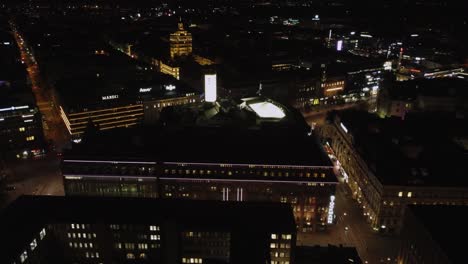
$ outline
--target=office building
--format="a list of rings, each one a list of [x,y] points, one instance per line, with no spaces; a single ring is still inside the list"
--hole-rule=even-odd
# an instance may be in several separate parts
[[[112,80],[106,80],[99,77],[79,80],[71,80],[62,82],[57,86],[59,105],[61,116],[70,134],[75,138],[80,138],[90,122],[94,123],[100,130],[105,130],[114,128],[135,126],[144,122],[151,123],[156,121],[159,117],[159,113],[164,107],[178,105],[195,103],[199,100],[198,96],[191,88],[169,76],[163,75],[156,75],[151,80],[137,80],[129,82],[116,82]]]
[[[62,168],[66,195],[130,196],[176,198],[231,201],[271,201],[291,204],[300,231],[312,231],[334,223],[334,214],[333,210],[335,187],[337,182],[331,163],[300,115],[275,102],[259,98],[250,98],[243,101],[241,105],[223,106],[222,100],[195,118],[196,126],[166,123],[166,128],[137,127],[132,129],[115,130],[110,133],[105,133],[91,141],[85,141],[64,154]],[[171,120],[184,120],[193,115],[181,110],[182,117],[174,116]]]
[[[258,263],[292,264],[296,237],[296,230],[291,208],[286,205],[278,203],[246,203],[211,201],[193,201],[185,200],[89,197],[22,196],[8,207],[0,216],[2,249],[0,256],[0,263],[22,263],[26,264],[45,263],[180,263]]]
[[[468,204],[467,196],[468,184],[464,167],[457,165],[467,163],[466,120],[448,116],[409,116],[404,120],[393,118],[382,119],[375,115],[359,111],[340,111],[332,114],[329,123],[322,127],[320,131],[323,141],[329,143],[344,171],[344,178],[351,190],[353,198],[357,200],[360,205],[367,220],[374,230],[384,233],[398,233],[402,226],[402,219],[406,206],[412,204],[436,204],[457,205]]]
[[[465,246],[462,241],[468,235],[465,226],[468,219],[468,207],[464,206],[442,206],[418,205],[416,206],[410,205],[405,213],[402,234],[402,243],[399,254],[398,261],[399,264],[433,263],[442,264],[468,263],[468,258]]]

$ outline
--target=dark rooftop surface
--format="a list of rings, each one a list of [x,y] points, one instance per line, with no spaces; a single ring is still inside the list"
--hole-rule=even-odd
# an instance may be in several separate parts
[[[460,164],[468,163],[468,151],[456,142],[461,139],[466,139],[468,132],[468,122],[464,119],[442,114],[420,115],[409,115],[403,120],[396,118],[390,118],[382,119],[375,115],[365,112],[351,110],[336,112],[342,123],[353,137],[355,147],[370,169],[383,184],[390,185],[412,185],[445,186],[461,187],[468,186],[468,180],[466,176],[466,168]]]
[[[401,82],[396,82],[390,87],[388,89],[390,96],[393,99],[410,100],[414,99],[418,96],[447,97],[451,97],[468,98],[468,81],[466,80],[455,78],[438,78],[436,79],[419,79]]]
[[[293,232],[296,228],[291,207],[285,204],[258,202],[247,202],[243,203],[233,202],[163,199],[116,198],[104,197],[71,197],[49,196],[22,196],[15,201],[0,214],[0,227],[2,250],[0,254],[0,260],[12,253],[20,252],[21,248],[28,245],[33,235],[37,233],[48,224],[78,223],[131,224],[155,224],[167,222],[176,223],[183,228],[217,229],[228,230],[239,228],[246,229],[260,229]]]
[[[65,153],[65,159],[84,158],[113,158],[117,160],[146,160],[170,162],[247,164],[292,165],[319,166],[332,166],[324,151],[313,136],[307,136],[306,133],[301,134],[292,128],[265,127],[261,129],[245,129],[228,126],[230,127],[184,127],[176,129],[163,129],[140,127],[124,129],[117,129],[103,133],[92,140],[75,145],[71,151]]]
[[[137,75],[129,74],[121,79],[112,77],[102,76],[79,76],[72,77],[59,81],[56,87],[65,108],[80,111],[84,108],[99,108],[116,105],[124,103],[135,103],[139,101],[164,99],[182,97],[189,93],[195,93],[195,91],[188,85],[168,75],[158,74],[155,73],[141,80]],[[117,95],[118,99],[103,100],[102,98],[106,96],[114,96]]]
[[[468,256],[466,253],[466,245],[462,242],[468,235],[468,230],[466,227],[468,220],[468,206],[446,206],[440,205],[436,206],[418,205],[410,205],[408,208],[411,212],[419,221],[450,260],[455,264],[468,263]]]
[[[358,264],[362,263],[357,251],[356,248],[351,247],[347,247],[328,245],[328,247],[313,246],[299,246],[296,248],[295,263],[298,264],[349,264]]]

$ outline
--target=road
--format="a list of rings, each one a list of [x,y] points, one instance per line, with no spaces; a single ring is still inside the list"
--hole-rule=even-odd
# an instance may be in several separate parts
[[[64,195],[62,178],[59,167],[60,161],[55,157],[45,157],[47,158],[36,160],[24,160],[16,161],[13,163],[8,164],[7,175],[8,173],[7,184],[16,188],[15,190],[6,192],[6,193],[0,196],[0,208],[7,206],[12,201],[22,194],[31,195]]]
[[[313,110],[306,112],[302,112],[303,115],[307,123],[310,125],[314,124],[319,126],[324,124],[327,113],[333,110],[342,110],[346,109],[357,108],[361,106],[357,103],[349,103],[351,104],[341,105],[331,105],[325,108],[317,110]]]
[[[335,213],[337,217],[337,223],[326,231],[303,235],[299,236],[297,244],[310,246],[317,245],[326,246],[330,244],[356,247],[359,254],[364,263],[396,263],[396,259],[398,252],[400,242],[398,237],[391,237],[383,236],[374,232],[366,222],[362,212],[356,201],[352,200],[349,190],[345,183],[338,183],[336,194],[336,202]],[[348,227],[347,231],[344,227]]]
[[[25,40],[17,30],[13,23],[11,24],[16,42],[19,48],[22,61],[26,64],[26,68],[32,85],[32,90],[35,96],[37,106],[43,117],[44,136],[55,144],[58,150],[61,150],[70,140],[69,134],[60,116],[60,112],[53,96],[53,88],[48,85],[41,77],[37,62],[31,50],[28,46]]]

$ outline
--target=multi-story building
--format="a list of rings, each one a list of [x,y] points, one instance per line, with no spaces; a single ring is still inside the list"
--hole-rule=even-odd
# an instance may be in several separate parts
[[[290,206],[278,203],[246,203],[211,201],[192,201],[184,200],[88,197],[23,196],[11,204],[2,214],[0,219],[2,235],[0,239],[4,248],[0,253],[0,262],[5,263],[22,263],[26,264],[43,263],[203,263],[256,263],[293,264],[296,236],[296,229]]]
[[[175,32],[170,34],[170,55],[172,59],[179,56],[188,56],[192,54],[192,37],[191,33],[185,30],[182,22],[178,22],[178,30]]]
[[[46,146],[44,141],[42,127],[42,117],[35,104],[33,103],[27,103],[24,101],[16,101],[10,96],[6,98],[2,97],[0,108],[0,145],[2,149],[2,154],[7,156],[5,158],[10,158],[14,157],[19,158],[25,158],[38,157],[44,155]],[[6,99],[12,100],[6,103]]]
[[[465,252],[465,247],[463,243],[460,243],[467,235],[467,230],[464,226],[468,220],[468,206],[434,206],[410,205],[405,213],[401,240],[402,242],[398,258],[398,264],[409,264],[426,263],[443,264],[468,263],[468,257]]]
[[[91,120],[100,130],[104,130],[121,127],[130,127],[140,124],[144,121],[150,123],[158,119],[159,113],[164,107],[176,105],[195,103],[200,100],[195,92],[188,86],[168,76],[160,76],[160,78],[150,81],[136,81],[130,84],[122,83],[109,83],[102,81],[98,78],[89,81],[70,83],[65,83],[57,87],[60,104],[59,109],[63,120],[70,134],[75,138],[80,138]]]
[[[267,103],[252,99],[244,102],[244,107],[253,109],[264,118],[240,121],[227,121],[230,115],[220,110],[219,115],[214,115],[211,122],[206,121],[208,127],[189,127],[160,129],[144,127],[127,130],[115,130],[92,141],[83,142],[64,154],[62,170],[66,195],[131,196],[233,201],[272,201],[292,204],[297,224],[301,231],[311,231],[334,223],[334,212],[329,206],[334,200],[335,187],[337,183],[331,162],[313,137],[306,134],[311,131],[301,130],[287,123],[292,121],[297,117]],[[247,110],[231,114],[247,116],[255,114],[254,110]],[[201,115],[198,120],[216,110],[212,109]],[[248,128],[241,128],[244,121]],[[271,106],[273,110],[266,111]]]
[[[386,233],[392,233],[401,231],[402,217],[407,204],[447,204],[451,205],[468,204],[468,183],[464,176],[466,172],[463,167],[455,164],[463,164],[467,162],[466,123],[464,119],[441,117],[408,117],[404,120],[394,118],[382,119],[372,114],[356,111],[342,111],[333,114],[329,123],[323,126],[320,130],[323,140],[328,141],[345,173],[345,178],[354,198],[358,201],[370,225],[376,230]]]
[[[468,82],[467,80],[455,78],[440,78],[438,79],[420,79],[408,81],[390,83],[382,89],[378,99],[378,111],[380,116],[394,116],[404,118],[407,113],[414,112],[467,112],[468,108],[466,102],[468,99],[468,93],[466,89]]]

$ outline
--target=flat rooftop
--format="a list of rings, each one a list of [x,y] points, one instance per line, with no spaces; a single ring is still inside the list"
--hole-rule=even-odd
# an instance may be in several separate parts
[[[468,122],[463,118],[457,118],[453,115],[432,113],[428,115],[420,114],[408,114],[404,121],[398,118],[380,118],[376,115],[361,111],[347,110],[334,113],[341,119],[341,123],[353,138],[353,144],[370,169],[383,184],[392,185],[439,186],[468,187],[468,179],[466,175],[466,168],[460,164],[467,164],[468,160],[467,152],[460,143],[460,139],[465,139],[468,134]]]
[[[98,135],[88,141],[84,139],[82,143],[74,145],[72,149],[64,155],[65,159],[104,159],[170,162],[240,164],[294,165],[299,166],[332,166],[331,162],[314,136],[309,136],[305,133],[300,133],[293,128],[282,127],[284,128],[267,127],[254,129],[238,128],[233,126],[223,127],[186,127],[163,129],[162,128],[141,127],[117,129],[110,131],[100,131]]]
[[[434,79],[419,79],[393,83],[388,89],[390,97],[396,100],[414,100],[417,96],[446,97],[451,97],[468,98],[468,81],[466,80],[455,78],[438,78]]]
[[[115,105],[130,104],[134,104],[138,101],[148,101],[183,97],[187,95],[196,93],[191,87],[184,83],[175,79],[171,76],[155,73],[143,79],[128,73],[127,79],[125,79],[103,76],[79,76],[63,79],[56,86],[65,110],[72,111],[81,111],[85,108],[89,109],[111,107]]]
[[[409,205],[408,209],[417,219],[422,226],[429,234],[433,240],[453,263],[468,263],[468,257],[465,244],[459,242],[468,236],[468,230],[465,226],[468,221],[468,206],[449,206],[439,205],[435,206],[429,205]]]

